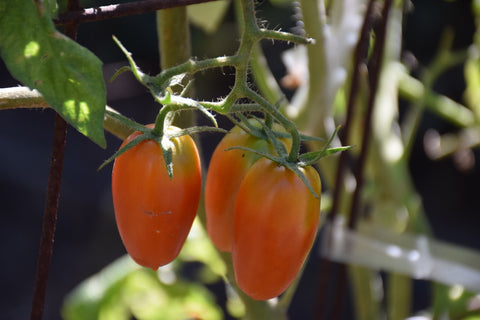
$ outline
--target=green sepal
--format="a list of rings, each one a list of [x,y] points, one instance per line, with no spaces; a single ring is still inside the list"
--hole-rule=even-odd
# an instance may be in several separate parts
[[[297,164],[293,163],[288,163],[283,165],[287,167],[287,168],[293,171],[302,181],[307,187],[314,197],[318,199],[320,198],[320,195],[317,194],[303,172],[301,171],[299,166]]]
[[[262,125],[263,129],[267,136],[269,141],[271,142],[278,155],[282,157],[287,157],[287,150],[284,144],[278,140],[277,136],[271,128],[264,122],[257,119],[260,123]]]
[[[299,155],[299,159],[300,163],[299,164],[303,167],[311,165],[318,161],[322,158],[339,152],[345,151],[353,147],[351,146],[346,146],[330,148],[330,146],[334,138],[337,134],[341,126],[338,126],[329,138],[327,142],[321,150],[317,151],[309,152]]]
[[[103,162],[97,170],[98,171],[102,169],[116,158],[135,146],[141,142],[148,139],[151,139],[150,135],[146,134],[143,134],[138,136],[134,139],[121,148],[116,152],[109,158]]]
[[[284,166],[288,169],[293,171],[302,181],[304,183],[315,198],[319,198],[319,197],[308,180],[305,175],[300,169],[300,168],[304,166],[300,166],[296,163],[292,163],[285,160],[285,158],[281,157],[274,156],[270,154],[263,152],[258,151],[247,147],[239,146],[236,146],[225,149],[227,151],[237,149],[244,150],[255,153],[260,156],[268,159],[280,165]]]
[[[323,149],[318,151],[310,152],[305,153],[300,155],[299,158],[300,161],[302,166],[308,166],[318,161],[322,158],[330,155],[348,150],[352,148],[354,146],[341,146],[343,147],[338,147]]]
[[[239,119],[241,121],[238,121],[233,118],[229,119],[232,121],[243,130],[253,136],[258,138],[267,140],[268,138],[264,132],[263,131],[263,130],[253,125],[246,116],[242,113],[238,112],[236,115]]]

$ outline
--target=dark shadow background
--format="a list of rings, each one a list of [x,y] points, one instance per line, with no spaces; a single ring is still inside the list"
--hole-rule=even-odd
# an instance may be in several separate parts
[[[0,111],[0,250],[2,254],[0,282],[0,319],[25,319],[29,317],[45,201],[53,130],[54,114],[52,110],[18,110]],[[107,133],[108,149],[102,149],[69,127],[62,182],[58,223],[47,294],[44,319],[60,319],[59,311],[65,295],[83,280],[125,253],[115,226],[110,190],[111,165],[97,172],[100,164],[116,151],[121,141]],[[411,171],[436,236],[440,239],[480,250],[478,193],[480,189],[479,165],[467,172],[459,171],[450,158],[435,162],[426,157],[422,145],[423,133],[430,127],[442,132],[455,132],[455,128],[436,116],[426,113],[424,117],[411,163]],[[159,72],[154,13],[80,25],[78,42],[92,50],[105,64],[105,79],[109,78],[118,68],[126,64],[126,60],[111,38],[114,33],[129,50],[144,71],[153,74]],[[424,0],[413,2],[415,8],[405,20],[404,47],[416,56],[421,67],[428,64],[436,50],[440,35],[447,26],[455,30],[455,48],[464,48],[471,43],[474,28],[470,1],[459,0],[455,1]],[[107,86],[108,104],[141,123],[152,122],[158,109],[146,89],[137,84],[130,74],[126,73]],[[233,53],[238,45],[232,9],[221,28],[212,36],[192,27],[193,50],[195,57],[204,58]],[[291,308],[291,319],[313,319],[317,278],[319,273],[319,258],[314,253]],[[195,87],[204,99],[215,98],[226,94],[233,78],[227,69],[200,75]],[[462,65],[451,70],[438,81],[435,89],[460,102],[464,86]],[[281,26],[284,30],[294,26],[291,8],[274,8],[265,0],[258,7],[260,15],[270,21],[269,26]],[[278,55],[287,45],[266,43],[264,47],[274,72],[280,77],[285,71]],[[426,283],[418,281],[414,307],[418,310],[430,303]],[[222,136],[208,133],[201,136],[206,164],[214,147]],[[0,66],[0,88],[20,85],[9,74],[2,62]],[[106,1],[94,1],[96,6],[111,3]],[[478,161],[478,150],[474,154]],[[345,318],[352,316],[345,312]]]

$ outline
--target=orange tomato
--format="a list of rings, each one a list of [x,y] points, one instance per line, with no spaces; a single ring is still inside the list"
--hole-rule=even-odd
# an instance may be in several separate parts
[[[234,224],[234,234],[232,250],[233,263],[236,280],[240,289],[252,298],[258,300],[266,300],[277,296],[284,292],[293,281],[300,270],[313,244],[319,223],[320,207],[320,198],[315,198],[303,181],[292,171],[267,159],[263,158],[255,163],[248,171],[239,188],[235,203]],[[321,182],[317,172],[313,167],[307,167],[302,169],[317,195],[321,195]]]
[[[119,232],[127,252],[138,264],[155,270],[159,267],[168,263],[177,257],[187,237],[197,211],[201,192],[201,171],[200,160],[196,146],[191,136],[184,136],[177,138],[172,138],[173,150],[172,160],[173,164],[173,177],[169,178],[161,148],[155,140],[144,140],[115,159],[112,175],[112,191],[115,216]],[[135,132],[123,142],[122,147],[142,133]],[[172,126],[169,130],[176,130]]]

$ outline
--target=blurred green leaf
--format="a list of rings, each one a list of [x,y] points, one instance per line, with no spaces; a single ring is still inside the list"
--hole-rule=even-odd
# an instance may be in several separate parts
[[[223,318],[220,308],[215,305],[215,300],[213,296],[206,288],[199,284],[195,283],[186,282],[179,279],[170,284],[166,284],[159,281],[155,273],[147,269],[141,269],[130,276],[124,288],[123,299],[123,303],[128,305],[132,311],[132,315],[137,319],[142,320],[167,319],[190,319],[215,320]]]
[[[32,89],[37,89],[43,95],[46,100],[63,118],[80,132],[102,147],[106,145],[103,127],[106,100],[104,83],[102,71],[102,62],[92,53],[72,40],[55,30],[50,15],[56,5],[53,1],[41,2],[27,1],[0,1],[0,54],[12,76]]]
[[[124,256],[111,264],[97,274],[85,280],[66,297],[62,310],[62,319],[69,320],[100,319],[128,319],[127,309],[117,303],[121,296],[122,289],[129,275],[141,268],[128,256]]]
[[[216,1],[197,4],[188,6],[187,11],[188,16],[191,23],[208,33],[212,33],[217,30],[225,15],[230,4],[230,1],[224,0]]]
[[[223,314],[220,307],[216,305],[214,295],[200,283],[188,282],[182,279],[176,272],[183,263],[181,259],[177,259],[171,264],[161,267],[157,272],[137,265],[129,256],[125,255],[95,275],[87,279],[71,292],[65,300],[62,310],[62,317],[66,320],[88,320],[92,319],[107,320],[119,320],[135,318],[141,320],[168,319],[192,319],[213,320],[222,319]]]
[[[438,283],[434,283],[434,297],[433,306],[435,319],[448,315],[448,319],[480,319],[480,298],[478,295],[466,290],[461,286],[448,286]]]

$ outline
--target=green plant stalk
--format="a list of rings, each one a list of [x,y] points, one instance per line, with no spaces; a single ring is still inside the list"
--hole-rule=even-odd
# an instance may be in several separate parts
[[[236,55],[241,63],[236,66],[236,71],[235,84],[231,94],[238,92],[242,95],[258,103],[263,108],[267,114],[270,114],[279,121],[286,131],[290,133],[292,137],[292,148],[288,156],[289,161],[294,162],[297,160],[300,149],[300,136],[296,128],[295,124],[284,116],[264,98],[249,88],[247,84],[248,64],[254,46],[258,41],[264,37],[270,37],[279,36],[279,40],[294,41],[298,38],[305,40],[305,38],[296,36],[293,40],[292,35],[285,33],[274,31],[271,32],[258,27],[256,20],[253,1],[249,0],[242,0],[237,6],[237,17],[243,22],[240,24],[241,36],[241,41],[238,51]]]
[[[299,117],[296,121],[299,126],[307,129],[315,130],[307,133],[315,136],[325,136],[326,134],[324,121],[326,120],[326,106],[323,105],[322,100],[324,93],[326,70],[326,56],[325,39],[323,35],[324,28],[326,24],[326,15],[323,1],[301,0],[301,4],[304,27],[307,36],[314,39],[315,43],[306,47],[307,51],[309,80],[309,88],[307,100],[304,107]],[[310,124],[315,121],[314,129]]]
[[[427,89],[423,82],[407,74],[405,74],[401,79],[399,86],[399,93],[400,97],[411,103],[415,103],[421,100],[427,109],[453,124],[461,128],[467,128],[473,126],[475,123],[475,118],[471,110],[459,103],[443,95],[439,94]]]
[[[178,7],[176,8],[168,9],[157,11],[157,28],[159,44],[160,58],[160,65],[163,70],[179,65],[189,60],[191,54],[191,50],[189,26],[186,10],[186,7]]]
[[[407,116],[404,125],[404,137],[406,148],[404,155],[408,159],[410,156],[414,142],[420,123],[421,117],[427,105],[427,100],[433,92],[433,86],[436,80],[445,70],[462,62],[467,58],[466,52],[451,52],[451,48],[453,44],[453,34],[448,29],[444,33],[440,42],[438,52],[429,66],[422,74],[420,80],[424,86],[424,90],[415,90],[422,93]],[[462,108],[455,108],[459,113],[452,113],[448,111],[453,111],[453,105],[449,103],[449,98],[444,101],[434,101],[441,104],[440,108],[435,105],[434,109],[452,121],[458,117],[460,122],[472,123],[475,118],[470,110]],[[466,110],[470,111],[470,114],[467,114]],[[467,116],[470,116],[470,122],[467,117]]]
[[[157,32],[160,56],[160,65],[162,70],[164,70],[179,65],[189,60],[191,56],[191,42],[189,25],[186,6],[157,11]],[[187,113],[182,113],[182,117],[177,117],[173,124],[182,128],[191,126],[195,124],[195,113],[189,112]],[[173,94],[180,94],[192,77],[189,73],[182,79],[182,83],[171,87]],[[191,95],[191,92],[187,92],[186,95]]]
[[[353,265],[348,268],[352,280],[353,294],[353,299],[355,304],[356,318],[358,320],[365,320],[380,319],[379,296],[375,292],[375,287],[374,282],[379,280],[374,278],[378,276],[376,272],[360,266]]]
[[[391,320],[402,320],[408,318],[410,315],[411,306],[412,302],[412,282],[411,278],[407,276],[394,273],[390,273],[388,276],[388,280],[387,295],[388,299],[387,304],[389,313],[387,318]]]
[[[231,66],[235,66],[240,62],[236,56],[226,56],[224,57],[219,57],[213,58],[197,61],[191,60],[191,59],[178,65],[171,67],[162,71],[156,76],[152,80],[157,87],[161,87],[164,83],[174,76],[184,73],[194,73],[205,70],[214,68],[218,68]]]
[[[276,104],[280,102],[280,109],[285,106],[287,101],[284,97],[282,90],[278,84],[268,65],[268,63],[261,47],[260,44],[256,44],[253,48],[252,53],[252,57],[250,66],[255,80],[255,83],[259,90],[266,99],[270,104]]]
[[[386,280],[386,312],[389,319],[395,320],[406,319],[411,313],[413,286],[411,277],[401,275],[394,273],[388,273]],[[398,62],[401,56],[398,40],[402,38],[402,29],[404,13],[404,3],[399,1],[394,1],[390,9],[388,22],[387,23],[384,60],[385,65],[380,76],[392,76],[387,67],[387,63]],[[393,182],[402,184],[406,184],[404,189],[406,194],[414,194],[415,191],[409,183],[410,172],[406,170],[404,179],[394,179],[389,181],[390,185]],[[397,94],[391,94],[387,84],[378,86],[384,91],[379,93],[385,98],[379,101],[385,101],[389,98],[393,100],[391,105],[398,107],[396,102],[398,98]],[[388,171],[399,167],[402,171],[409,168],[403,162],[397,163],[385,159],[383,163]],[[399,219],[393,214],[391,222],[387,227],[392,232],[398,232]],[[379,138],[383,140],[381,144],[376,146],[384,150],[388,149],[388,134]],[[398,92],[398,78],[386,79],[386,83],[393,83],[393,92]],[[404,199],[398,198],[394,200],[398,208],[405,207]],[[415,213],[407,210],[410,220],[414,219],[417,221]],[[377,102],[377,110],[381,110],[387,106]],[[381,197],[376,203],[381,203],[385,199]],[[390,215],[386,209],[382,216]],[[369,162],[373,164],[376,159],[372,158]],[[375,139],[372,139],[373,145],[375,145]],[[377,119],[378,123],[383,120]],[[396,197],[391,195],[387,199],[392,197]],[[392,70],[397,70],[393,67]]]

